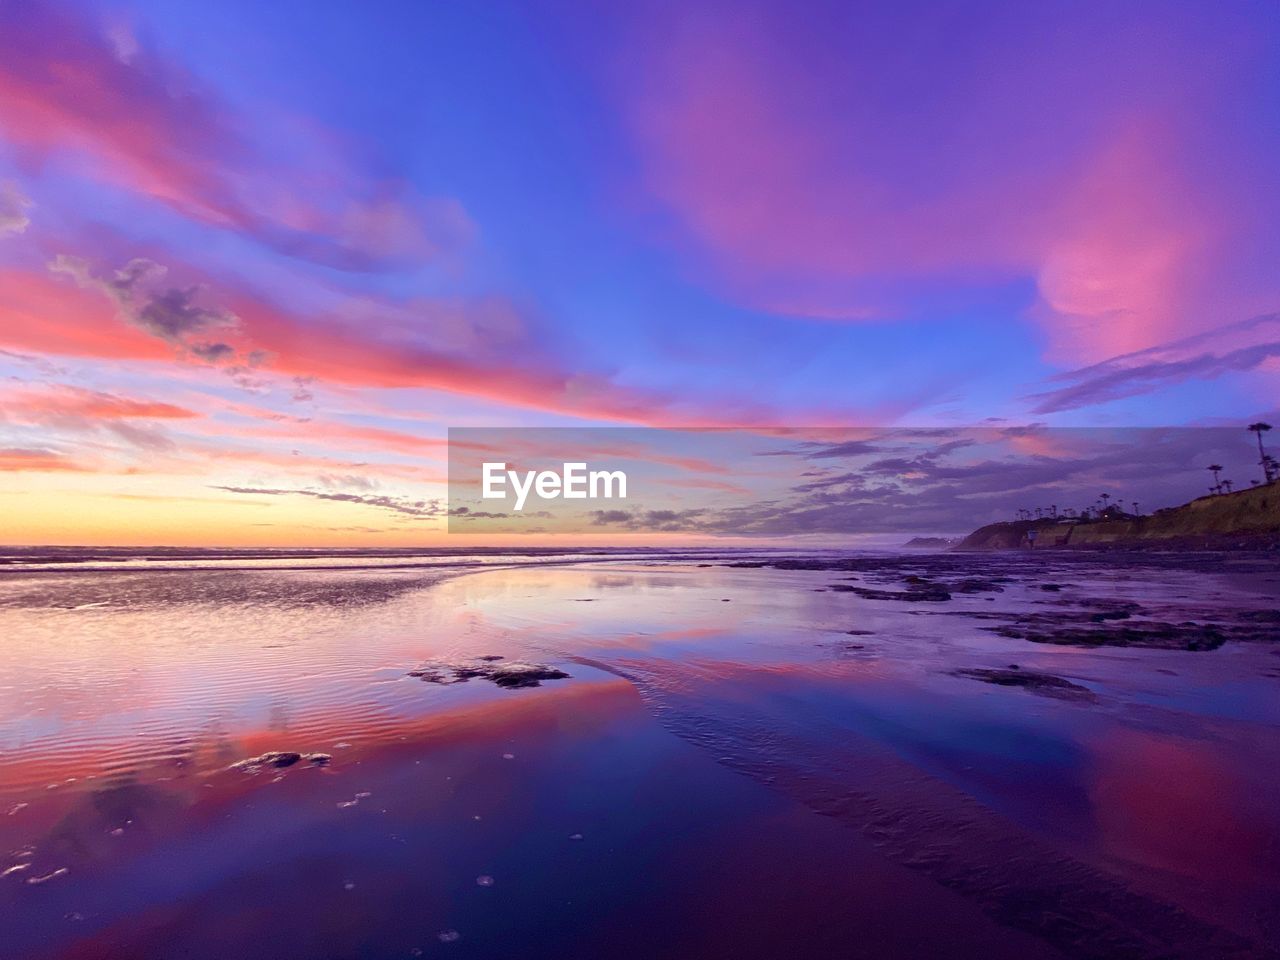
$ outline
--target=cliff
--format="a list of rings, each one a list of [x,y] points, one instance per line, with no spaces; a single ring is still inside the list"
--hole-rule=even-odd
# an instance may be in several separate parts
[[[1280,549],[1280,484],[1271,484],[1222,495],[1204,497],[1142,517],[1121,517],[1085,523],[1064,522],[1047,519],[990,524],[973,532],[958,544],[957,549],[1009,549],[1026,546],[1028,531],[1036,530],[1036,548],[1057,547],[1184,548],[1191,549]]]

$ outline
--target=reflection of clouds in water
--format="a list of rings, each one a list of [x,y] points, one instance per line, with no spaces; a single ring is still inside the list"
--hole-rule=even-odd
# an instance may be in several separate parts
[[[421,591],[423,573],[341,572],[67,574],[16,578],[65,585],[88,582],[107,595],[109,605],[85,610],[0,609],[0,635],[14,635],[0,664],[0,685],[32,690],[22,716],[0,710],[0,721],[23,731],[21,756],[0,757],[0,789],[20,785],[46,804],[64,802],[43,786],[99,764],[157,779],[186,802],[219,795],[205,774],[270,750],[332,751],[334,764],[305,783],[293,771],[269,788],[274,771],[244,789],[269,789],[263,800],[314,790],[347,776],[322,812],[370,787],[366,749],[411,749],[387,768],[423,761],[422,744],[479,725],[497,737],[482,753],[513,770],[536,769],[540,753],[510,739],[515,728],[500,720],[553,696],[572,725],[591,724],[635,694],[623,681],[603,680],[610,693],[594,705],[571,700],[602,682],[592,663],[644,680],[689,723],[694,743],[720,742],[713,756],[752,760],[754,747],[736,734],[738,720],[760,714],[761,743],[816,750],[813,770],[847,788],[867,752],[893,752],[911,783],[939,777],[1012,820],[1030,808],[1061,829],[1065,801],[1084,804],[1071,823],[1092,840],[1091,801],[1104,806],[1095,823],[1099,841],[1123,857],[1153,849],[1190,864],[1255,838],[1260,852],[1276,818],[1263,799],[1243,817],[1232,806],[1250,782],[1242,716],[1255,724],[1272,706],[1238,696],[1268,649],[1235,645],[1219,654],[1055,648],[994,636],[974,613],[1091,612],[1102,597],[1137,602],[1145,615],[1167,619],[1191,609],[1243,609],[1261,602],[1186,558],[1149,557],[1119,566],[1114,558],[1069,555],[863,555],[786,569],[648,565],[529,566],[458,577]],[[403,678],[420,663],[485,654],[571,666],[572,679],[541,690],[505,691],[474,683],[440,688]],[[946,676],[956,667],[1006,667],[1011,663],[1080,680],[1099,692],[1100,707],[1063,704]],[[901,592],[915,576],[955,585],[980,575],[984,587],[929,608],[835,592],[828,585],[848,580]],[[1158,747],[1212,721],[1218,737],[1212,776],[1199,776]],[[1168,837],[1199,815],[1205,828],[1180,846]],[[1151,804],[1162,807],[1165,826],[1132,823]],[[1137,715],[1155,747],[1112,735],[1134,729]],[[345,812],[364,815],[396,792],[373,785],[375,801]],[[1211,828],[1222,804],[1226,836],[1218,846]],[[862,644],[860,658],[842,657],[841,639]],[[302,596],[342,597],[352,601],[299,603]],[[469,824],[475,814],[489,811],[472,805],[457,813]],[[467,867],[466,883],[491,865]],[[848,771],[827,761],[850,755]],[[1130,791],[1139,776],[1155,786]],[[902,856],[918,852],[906,836]],[[1188,784],[1160,786],[1170,776]]]
[[[663,591],[691,587],[689,578],[647,571],[640,577],[629,574],[596,574],[591,579],[591,586],[596,589],[615,589],[649,591]]]
[[[637,579],[631,575],[621,575],[599,574],[591,577],[591,585],[593,589],[623,589],[633,587]]]
[[[1274,845],[1277,815],[1265,799],[1275,784],[1268,785],[1267,771],[1277,769],[1280,751],[1274,743],[1240,743],[1128,728],[1112,729],[1089,746],[1095,757],[1091,790],[1099,835],[1110,854],[1147,866],[1221,882],[1245,879],[1280,880],[1280,857]]]
[[[290,704],[286,701],[280,701],[271,706],[267,728],[273,732],[284,733],[289,730],[291,713]]]

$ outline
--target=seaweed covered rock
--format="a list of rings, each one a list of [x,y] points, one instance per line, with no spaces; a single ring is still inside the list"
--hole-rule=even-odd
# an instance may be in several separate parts
[[[409,676],[414,677],[426,682],[444,685],[463,682],[475,678],[485,679],[501,687],[510,689],[536,687],[543,681],[569,678],[569,674],[552,666],[521,661],[509,661],[500,656],[488,655],[459,661],[438,661],[409,672]]]
[[[951,671],[951,676],[967,678],[998,686],[1013,686],[1062,700],[1096,700],[1092,690],[1048,673],[1039,673],[1011,665],[1005,668],[972,667]]]
[[[329,754],[319,753],[300,753],[292,751],[269,751],[260,755],[244,759],[230,765],[229,769],[252,773],[256,773],[265,768],[287,768],[304,761],[316,766],[326,766],[332,759]]]
[[[1096,696],[1088,688],[1063,678],[1048,674],[1024,670],[1012,665],[1008,668],[965,668],[952,671],[952,675],[977,680],[995,685],[1023,688],[1043,695],[1057,698],[1087,701],[1095,700]]]
[[[831,585],[830,589],[837,592],[850,592],[867,599],[890,600],[908,602],[943,602],[951,600],[951,595],[944,587],[935,584],[915,585],[905,591],[884,590],[838,583]]]

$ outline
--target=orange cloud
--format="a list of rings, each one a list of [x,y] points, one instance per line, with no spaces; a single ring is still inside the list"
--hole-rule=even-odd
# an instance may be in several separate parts
[[[313,420],[305,423],[290,424],[282,422],[270,427],[239,429],[237,434],[275,438],[320,439],[327,445],[353,446],[359,449],[376,449],[415,456],[431,455],[437,458],[447,452],[447,441],[442,438],[423,437],[405,432],[375,427]]]
[[[24,390],[0,395],[0,410],[28,421],[40,422],[55,418],[80,417],[98,420],[141,419],[183,419],[200,417],[195,411],[169,403],[131,398],[69,386],[60,385],[45,391]]]
[[[88,468],[76,463],[60,453],[40,449],[0,448],[0,471],[11,472],[19,472],[82,471]]]
[[[58,281],[46,274],[10,269],[0,271],[0,344],[41,353],[119,359],[155,360],[173,358],[173,348],[123,322],[105,299],[92,292]]]
[[[767,427],[778,422],[778,414],[757,402],[720,399],[699,402],[643,388],[619,385],[606,376],[574,371],[560,358],[539,347],[531,333],[508,324],[505,339],[483,338],[453,350],[441,349],[422,332],[436,329],[437,318],[449,329],[470,323],[467,311],[475,309],[474,328],[487,330],[496,311],[504,316],[516,309],[489,298],[476,302],[414,300],[411,311],[399,302],[365,298],[364,311],[381,310],[403,322],[408,311],[414,323],[379,324],[372,319],[345,320],[340,306],[327,313],[293,313],[246,289],[214,283],[186,263],[163,266],[146,259],[149,278],[162,284],[131,294],[127,310],[113,294],[113,286],[145,260],[134,257],[122,271],[105,271],[75,257],[61,257],[56,264],[75,263],[75,276],[57,279],[16,271],[0,277],[15,281],[0,293],[0,311],[21,321],[0,331],[0,344],[41,353],[120,359],[159,359],[199,362],[251,377],[275,374],[354,387],[430,389],[543,412],[625,423],[677,427]],[[153,301],[166,310],[197,311],[227,318],[226,343],[189,345],[136,318],[151,318]],[[892,411],[791,411],[790,419],[813,424],[880,421],[911,404],[900,400]],[[198,292],[207,306],[187,303]],[[215,346],[226,355],[207,352]]]

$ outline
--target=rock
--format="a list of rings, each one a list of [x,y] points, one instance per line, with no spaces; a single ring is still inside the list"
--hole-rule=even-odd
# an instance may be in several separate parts
[[[1114,620],[1123,620],[1128,619],[1132,616],[1129,611],[1122,609],[1097,612],[1090,615],[1090,620],[1099,623]]]
[[[510,689],[537,687],[542,681],[570,678],[569,674],[556,668],[544,665],[519,661],[506,661],[501,658],[477,657],[471,660],[427,665],[416,670],[410,671],[408,675],[427,682],[445,685],[463,682],[475,678],[488,680],[498,686]]]
[[[1142,622],[1129,624],[1122,627],[1093,627],[1061,626],[1031,622],[1031,624],[988,628],[1002,636],[1045,644],[1088,647],[1111,646],[1196,651],[1215,650],[1226,642],[1224,634],[1214,626],[1191,623],[1174,624],[1154,622]]]
[[[314,765],[321,766],[329,764],[332,759],[331,755],[324,753],[310,753],[302,755],[304,759]]]
[[[839,592],[851,592],[868,599],[891,600],[909,602],[944,602],[952,599],[951,594],[945,589],[936,585],[919,587],[905,591],[893,591],[855,586],[848,584],[837,583],[829,585],[831,590]]]
[[[270,751],[261,755],[245,759],[232,764],[229,768],[255,774],[262,768],[267,766],[281,768],[292,766],[302,759],[302,754],[290,751]]]
[[[408,672],[408,676],[420,679],[427,683],[446,684],[461,682],[464,678],[455,677],[443,669],[435,667],[426,667]]]
[[[1024,688],[1043,695],[1063,699],[1083,700],[1094,701],[1097,697],[1088,688],[1056,676],[1018,669],[1014,664],[1007,669],[993,668],[969,668],[952,671],[954,676],[979,680],[994,685]]]

